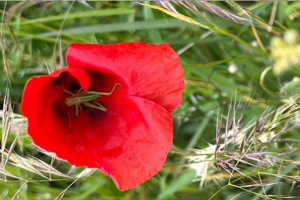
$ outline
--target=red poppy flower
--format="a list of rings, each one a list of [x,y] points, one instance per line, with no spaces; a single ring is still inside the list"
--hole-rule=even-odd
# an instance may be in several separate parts
[[[115,183],[120,190],[130,189],[147,180],[157,173],[163,165],[172,144],[173,132],[172,118],[170,113],[182,102],[181,94],[184,87],[183,73],[178,56],[167,44],[154,45],[137,42],[105,45],[91,44],[73,44],[68,48],[67,55],[68,68],[58,70],[50,74],[30,79],[25,87],[21,107],[21,111],[28,120],[28,133],[32,138],[35,144],[76,166],[86,166],[92,168],[97,168],[112,178]]]

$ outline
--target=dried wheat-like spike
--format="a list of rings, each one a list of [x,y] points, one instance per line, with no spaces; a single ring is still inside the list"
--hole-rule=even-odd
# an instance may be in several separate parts
[[[12,118],[12,110],[9,91],[8,85],[6,88],[5,98],[4,96],[3,111],[0,113],[2,114],[1,119],[2,117],[2,131],[1,150],[1,159],[2,157],[1,167],[4,168],[7,161],[4,157],[4,153],[5,149],[9,134],[11,130]]]
[[[172,12],[178,13],[176,9],[175,9],[171,3],[172,2],[166,1],[161,1],[159,0],[155,2],[159,5],[160,5],[166,9]]]
[[[207,2],[198,1],[194,1],[192,2],[196,3],[204,9],[224,19],[233,21],[233,22],[241,24],[250,24],[253,22],[250,16],[248,15],[247,14],[248,18],[245,18],[238,15],[232,12],[221,7]]]
[[[267,180],[261,180],[260,175],[281,177],[286,180],[295,179],[295,176],[285,176],[280,174],[280,172],[276,173],[277,170],[281,170],[290,165],[293,165],[295,169],[299,169],[300,163],[294,158],[300,147],[293,147],[300,141],[292,138],[285,138],[281,139],[281,136],[297,125],[293,124],[293,120],[299,112],[300,106],[298,103],[294,104],[286,103],[280,106],[273,111],[267,110],[251,122],[244,126],[241,124],[244,114],[245,108],[239,118],[237,115],[237,109],[241,106],[234,99],[230,106],[227,116],[221,115],[218,119],[216,134],[216,144],[211,144],[206,148],[200,150],[194,149],[193,154],[187,157],[189,167],[195,169],[199,178],[201,188],[205,181],[212,179],[209,177],[215,177],[219,174],[218,169],[228,174],[227,179],[235,178],[241,181],[246,180],[251,180],[251,184],[244,184],[238,187],[248,187],[271,186],[279,184],[281,182],[270,182]],[[265,170],[275,171],[275,173],[264,174]],[[225,124],[221,126],[222,120],[220,119],[225,119]],[[293,182],[298,182],[300,181],[296,178]],[[299,100],[299,95],[294,98]],[[273,152],[278,149],[280,146],[280,150]]]
[[[247,18],[238,15],[233,12],[208,2],[200,1],[195,1],[187,0],[185,1],[156,1],[157,4],[165,8],[170,11],[178,13],[176,9],[172,4],[172,3],[180,5],[189,10],[195,14],[202,17],[207,18],[205,12],[201,12],[197,7],[196,5],[200,6],[203,9],[224,19],[233,21],[233,22],[241,24],[250,24],[253,22],[251,18],[248,14],[249,11],[246,12],[245,9],[241,8],[239,9],[241,10],[249,17]]]
[[[156,0],[155,2],[159,7],[164,8],[170,12],[186,16],[173,6],[175,4],[190,11],[196,15],[203,18],[209,22],[214,25],[213,21],[208,18],[206,11],[222,18],[226,20],[229,20],[239,24],[249,25],[253,25],[259,27],[264,28],[271,32],[275,33],[277,35],[281,35],[283,31],[279,29],[270,25],[263,20],[258,17],[245,8],[242,7],[233,1],[224,1],[229,4],[233,7],[239,10],[244,16],[240,15],[222,7],[206,1],[200,0],[195,0],[197,1],[192,0],[176,1]],[[198,8],[205,10],[201,12]]]
[[[8,158],[8,163],[19,168],[21,168],[28,171],[38,175],[46,179],[51,179],[51,176],[50,178],[44,175],[43,173],[47,173],[50,175],[54,175],[66,178],[72,178],[72,177],[67,175],[60,172],[50,165],[38,159],[33,157],[29,157],[21,156],[13,152],[9,154],[8,150],[4,152],[4,157],[7,158]]]

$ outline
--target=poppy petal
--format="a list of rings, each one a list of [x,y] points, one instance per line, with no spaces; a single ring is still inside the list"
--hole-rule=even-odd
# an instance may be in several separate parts
[[[28,132],[35,144],[48,151],[58,153],[54,147],[58,148],[68,154],[74,154],[74,149],[70,148],[65,143],[69,140],[70,131],[65,134],[61,134],[64,130],[57,130],[60,128],[64,128],[69,126],[69,119],[68,112],[69,108],[64,104],[63,90],[68,88],[70,84],[74,85],[76,83],[85,89],[89,88],[91,81],[89,75],[82,69],[70,69],[67,68],[58,70],[53,73],[52,74],[33,78],[28,81],[24,89],[21,106],[22,113],[28,120]],[[89,164],[90,161],[81,160],[81,162],[77,165],[84,165],[85,163]],[[70,142],[76,143],[76,138],[75,140]],[[64,126],[59,126],[61,124]]]
[[[112,99],[107,98],[102,101],[106,106],[107,112],[100,111],[96,109],[88,109],[79,113],[78,117],[71,115],[54,112],[52,111],[57,109],[56,98],[52,97],[43,111],[44,114],[39,117],[35,123],[41,124],[33,127],[29,132],[37,145],[50,152],[54,152],[59,157],[66,160],[71,164],[78,166],[86,166],[92,168],[97,168],[112,178],[115,183],[120,190],[124,190],[132,188],[149,179],[159,171],[166,160],[167,154],[171,147],[173,135],[172,117],[168,111],[159,105],[151,101],[141,98],[115,95]]]
[[[128,88],[129,95],[134,96],[141,97],[155,102],[162,106],[170,112],[174,111],[178,107],[182,100],[181,95],[184,86],[183,71],[178,56],[174,50],[166,43],[158,45],[148,44],[141,42],[136,42],[132,43],[124,43],[104,45],[94,44],[73,44],[68,48],[67,55],[67,61],[70,68],[84,68],[90,70],[98,71],[98,73],[106,73],[110,72],[119,76],[124,80]]]
[[[108,102],[104,102],[107,106],[107,112],[101,112],[97,115],[93,115],[88,134],[85,135],[85,143],[89,145],[87,147],[94,157],[99,163],[99,169],[111,177],[120,190],[124,190],[132,188],[149,179],[159,171],[163,165],[165,161],[172,144],[173,134],[173,129],[172,118],[168,111],[159,105],[151,101],[137,97],[116,96]]]
[[[67,57],[69,68],[58,70],[48,76],[30,79],[25,87],[22,100],[21,109],[24,116],[28,118],[28,132],[35,144],[76,166],[86,166],[92,168],[97,168],[112,178],[115,183],[120,190],[130,189],[149,179],[159,171],[163,165],[172,144],[173,134],[173,126],[171,113],[182,101],[181,93],[184,86],[183,73],[178,56],[167,44],[155,45],[137,42],[108,45],[73,44],[68,48]],[[81,88],[90,91],[84,93]]]

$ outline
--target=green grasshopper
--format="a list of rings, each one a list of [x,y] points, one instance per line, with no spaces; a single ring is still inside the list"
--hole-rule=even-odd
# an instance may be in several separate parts
[[[76,94],[73,93],[67,90],[63,89],[64,92],[70,95],[70,97],[67,97],[65,101],[66,105],[69,106],[69,107],[74,105],[75,107],[75,115],[77,118],[78,114],[78,107],[82,110],[81,104],[85,105],[84,106],[96,109],[103,111],[107,111],[107,109],[102,105],[96,101],[100,96],[110,96],[114,91],[117,85],[123,86],[119,83],[116,83],[113,88],[110,92],[101,92],[87,91],[83,91],[83,89],[81,87]]]

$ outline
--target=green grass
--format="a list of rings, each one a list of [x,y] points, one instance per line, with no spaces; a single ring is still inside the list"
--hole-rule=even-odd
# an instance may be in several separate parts
[[[299,62],[288,68],[284,74],[275,74],[272,69],[280,61],[274,58],[271,43],[275,37],[283,38],[286,31],[293,29],[299,33],[300,2],[211,2],[210,9],[195,2],[190,2],[198,8],[194,10],[179,3],[169,3],[177,12],[168,9],[161,4],[140,5],[134,1],[80,2],[9,2],[0,2],[1,25],[0,42],[1,52],[0,95],[1,126],[0,133],[2,137],[1,148],[1,161],[7,163],[0,170],[0,199],[77,199],[134,199],[140,200],[147,199],[185,200],[212,199],[220,200],[233,199],[283,199],[288,196],[295,199],[299,198],[299,128],[298,81],[288,87],[284,85],[300,75]],[[48,69],[53,70],[66,65],[65,54],[67,47],[73,42],[106,44],[129,41],[144,41],[148,43],[158,43],[167,42],[179,53],[184,70],[186,87],[183,94],[183,103],[174,113],[174,144],[163,169],[149,181],[131,190],[120,192],[109,178],[97,171],[90,173],[89,169],[72,167],[66,162],[55,159],[35,148],[30,138],[26,133],[26,119],[21,116],[19,108],[23,89],[26,82],[31,77],[48,73]],[[209,165],[204,177],[195,177],[195,172],[188,167],[193,162]],[[271,69],[262,79],[262,75],[270,65]],[[293,45],[300,45],[298,35]],[[233,72],[229,72],[229,66],[237,69]],[[216,145],[212,151],[208,149],[209,145]],[[88,174],[78,177],[82,171]],[[199,159],[199,153],[205,156]],[[6,160],[8,153],[10,157]]]

